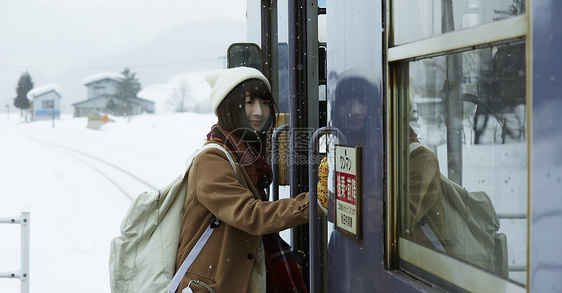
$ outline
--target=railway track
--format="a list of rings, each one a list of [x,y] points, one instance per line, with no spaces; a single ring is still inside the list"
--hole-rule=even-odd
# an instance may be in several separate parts
[[[146,190],[156,190],[160,189],[150,183],[127,170],[115,164],[103,159],[79,150],[73,149],[68,147],[39,140],[35,140],[36,142],[47,145],[62,151],[67,155],[81,162],[102,176],[113,185],[131,201],[135,199],[137,195]]]

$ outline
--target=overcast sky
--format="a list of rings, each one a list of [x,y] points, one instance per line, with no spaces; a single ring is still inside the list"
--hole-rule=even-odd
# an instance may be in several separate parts
[[[89,61],[103,56],[123,52],[149,41],[162,32],[188,21],[212,19],[223,19],[245,21],[246,9],[246,0],[90,0],[1,0],[0,5],[0,68],[0,105],[3,111],[7,103],[14,112],[13,99],[16,95],[15,88],[22,72],[30,71],[36,87],[48,82],[39,74],[34,78],[34,71],[60,73],[66,70],[82,66],[87,66]]]

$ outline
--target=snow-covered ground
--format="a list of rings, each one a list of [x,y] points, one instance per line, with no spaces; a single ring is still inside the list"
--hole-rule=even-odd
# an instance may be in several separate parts
[[[119,167],[145,181],[151,186],[158,187],[164,186],[184,170],[185,159],[203,143],[206,134],[217,118],[212,114],[198,114],[144,115],[127,118],[113,117],[116,122],[107,124],[100,130],[86,129],[87,119],[66,116],[54,122],[48,121],[20,124],[19,114],[13,114],[8,118],[5,113],[0,113],[0,218],[19,216],[21,211],[29,211],[31,221],[30,292],[90,292],[94,293],[109,292],[108,260],[110,240],[119,234],[119,225],[130,204],[129,196],[133,197],[150,188],[135,180],[130,180],[129,186],[125,180],[119,180],[120,189],[101,174],[115,171],[108,163]],[[20,225],[0,224],[0,273],[20,269]],[[20,281],[16,279],[0,279],[0,293],[20,292]]]
[[[116,122],[107,123],[101,130],[86,129],[87,119],[64,116],[59,120],[30,123],[20,123],[19,114],[0,113],[0,218],[19,216],[21,211],[29,211],[31,215],[31,267],[30,276],[31,292],[109,292],[108,260],[110,240],[119,234],[119,224],[128,209],[131,199],[146,189],[163,187],[184,170],[185,159],[203,143],[206,134],[217,119],[213,114],[197,114],[191,113],[160,115],[141,115],[130,118],[112,117]],[[466,165],[474,164],[472,174],[465,174],[463,184],[470,190],[486,190],[490,195],[499,213],[526,213],[526,161],[525,143],[512,143],[498,146],[473,145],[464,152]],[[0,273],[20,269],[20,225],[0,224]],[[525,267],[526,220],[503,219],[501,231],[508,234],[510,265]],[[19,292],[20,282],[15,279],[0,279],[0,293]],[[524,273],[514,273],[512,277],[524,283]],[[483,162],[501,168],[481,168]],[[144,183],[122,173],[131,173]],[[439,149],[437,154],[445,154],[447,150]],[[441,170],[446,174],[446,163]]]

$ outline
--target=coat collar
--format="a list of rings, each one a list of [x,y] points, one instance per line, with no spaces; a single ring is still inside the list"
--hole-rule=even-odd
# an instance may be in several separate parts
[[[272,170],[266,159],[253,147],[249,143],[226,131],[218,125],[214,125],[211,130],[207,135],[208,140],[224,144],[237,158],[248,174],[253,184],[258,190],[263,200],[267,200],[264,189],[270,185],[272,181]]]

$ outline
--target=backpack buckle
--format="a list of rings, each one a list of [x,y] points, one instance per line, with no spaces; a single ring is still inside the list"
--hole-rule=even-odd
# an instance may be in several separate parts
[[[215,216],[213,216],[211,220],[211,222],[210,227],[214,229],[215,228],[219,225],[221,220]]]

